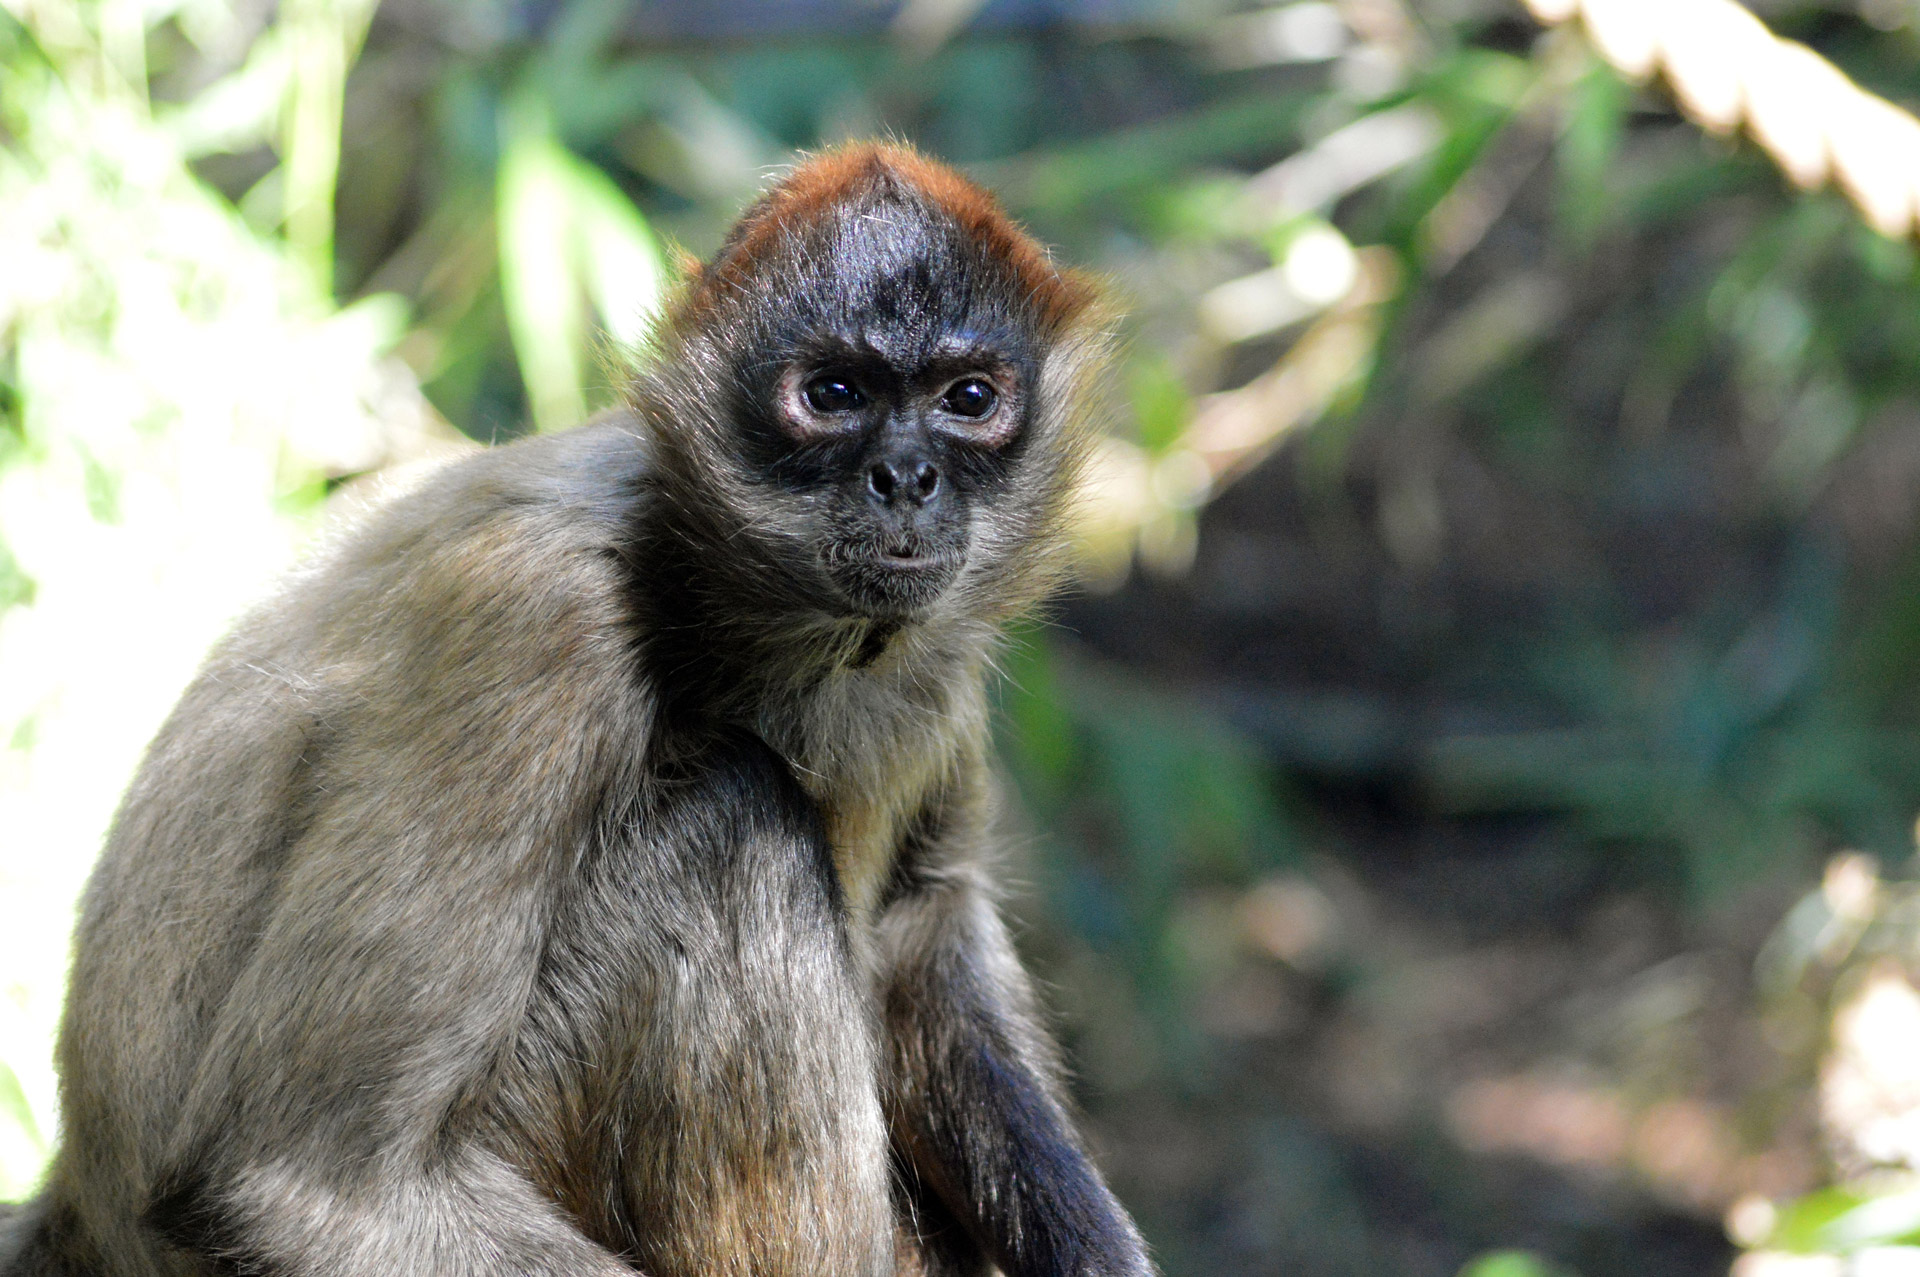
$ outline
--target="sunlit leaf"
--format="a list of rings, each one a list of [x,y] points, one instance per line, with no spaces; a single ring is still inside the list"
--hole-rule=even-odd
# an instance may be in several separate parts
[[[508,322],[536,426],[547,431],[576,423],[587,415],[583,383],[586,324],[579,284],[575,278],[569,242],[575,223],[569,158],[527,105],[515,111],[502,153],[497,191],[501,280]]]
[[[659,302],[665,279],[664,258],[656,238],[636,206],[598,168],[576,161],[572,176],[577,231],[578,265],[595,306],[611,337],[623,347],[632,348],[645,336]]]
[[[37,1175],[37,1168],[48,1152],[47,1142],[17,1076],[6,1060],[0,1058],[0,1195],[10,1196],[30,1190]]]
[[[1766,1243],[1770,1248],[1801,1252],[1824,1249],[1831,1238],[1830,1230],[1836,1222],[1862,1206],[1866,1199],[1860,1192],[1849,1188],[1835,1186],[1814,1191],[1779,1209],[1774,1228]]]
[[[508,321],[537,428],[547,431],[575,423],[587,414],[588,304],[599,313],[613,341],[631,350],[644,336],[664,286],[664,256],[642,214],[602,171],[567,151],[553,136],[537,106],[523,101],[510,115],[498,182],[500,268]]]
[[[177,138],[184,153],[190,156],[241,151],[270,142],[277,133],[291,86],[295,62],[285,32],[274,28],[257,40],[240,66],[176,108],[160,116],[160,122]]]
[[[1920,1186],[1913,1186],[1866,1199],[1836,1214],[1811,1232],[1812,1250],[1845,1252],[1879,1244],[1910,1240],[1920,1235]]]

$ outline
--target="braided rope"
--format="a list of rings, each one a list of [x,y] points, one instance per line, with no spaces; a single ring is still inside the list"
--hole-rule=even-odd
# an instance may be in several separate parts
[[[1661,71],[1687,114],[1714,133],[1730,133],[1742,126],[1798,187],[1812,189],[1834,179],[1876,230],[1900,238],[1920,230],[1920,119],[1863,88],[1805,45],[1775,37],[1754,15],[1733,0],[1525,0],[1532,13],[1545,24],[1558,24],[1579,16],[1599,54],[1620,72],[1639,80]]]

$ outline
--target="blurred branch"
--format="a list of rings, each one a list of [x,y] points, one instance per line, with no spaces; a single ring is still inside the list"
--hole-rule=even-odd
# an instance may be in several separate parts
[[[1320,417],[1369,366],[1376,346],[1383,306],[1397,294],[1401,272],[1393,252],[1373,246],[1355,252],[1352,284],[1269,369],[1240,387],[1201,398],[1188,425],[1171,445],[1157,454],[1117,437],[1102,440],[1080,531],[1087,567],[1096,583],[1120,578],[1136,545],[1148,565],[1163,570],[1184,569],[1193,552],[1192,515],[1213,493],[1267,456],[1291,431]]]
[[[1245,196],[1256,205],[1298,212],[1325,207],[1352,191],[1426,154],[1440,142],[1444,132],[1432,113],[1423,106],[1409,105],[1366,115],[1248,180]]]
[[[1727,134],[1743,126],[1797,186],[1811,191],[1831,179],[1845,191],[1873,227],[1891,237],[1905,237],[1920,229],[1920,122],[1899,107],[1867,91],[1805,45],[1775,37],[1753,14],[1731,0],[1526,0],[1536,18],[1553,25],[1579,16],[1596,49],[1614,68],[1637,80],[1662,71],[1687,115],[1714,133]]]
[[[1381,305],[1396,295],[1400,272],[1393,253],[1378,247],[1358,250],[1355,281],[1344,297],[1316,322],[1273,368],[1240,388],[1203,398],[1187,437],[1187,446],[1199,457],[1213,487],[1229,481],[1268,455],[1289,431],[1319,416],[1372,357]]]

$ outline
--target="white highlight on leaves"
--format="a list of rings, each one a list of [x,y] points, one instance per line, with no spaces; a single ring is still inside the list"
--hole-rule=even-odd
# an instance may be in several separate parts
[[[1830,180],[1841,186],[1873,227],[1890,236],[1906,236],[1920,226],[1920,119],[1862,88],[1807,46],[1775,37],[1752,13],[1732,0],[1526,0],[1535,17],[1551,25],[1580,17],[1597,50],[1612,66],[1637,79],[1662,71],[1686,113],[1714,132],[1730,132],[1742,125],[1797,186],[1811,190]]]
[[[1321,0],[1306,0],[1224,19],[1211,32],[1216,63],[1230,70],[1257,66],[1328,61],[1347,50],[1352,36],[1336,5]]]
[[[1329,305],[1346,295],[1353,285],[1358,274],[1358,261],[1352,246],[1343,234],[1332,227],[1323,225],[1309,228],[1296,236],[1289,245],[1281,265],[1286,282],[1297,295],[1319,306]]]
[[[1863,984],[1833,1018],[1833,1050],[1822,1071],[1819,1096],[1822,1119],[1835,1139],[1871,1164],[1920,1168],[1920,994],[1897,966],[1890,963],[1874,967]]]
[[[1359,264],[1355,250],[1343,234],[1330,225],[1320,224],[1303,229],[1290,240],[1278,265],[1217,286],[1202,297],[1197,311],[1203,328],[1220,341],[1231,343],[1263,336],[1310,317],[1347,296],[1358,278]]]

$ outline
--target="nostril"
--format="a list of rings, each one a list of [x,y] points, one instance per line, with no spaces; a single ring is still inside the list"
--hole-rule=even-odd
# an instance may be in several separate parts
[[[939,483],[939,472],[930,462],[921,462],[915,473],[915,480],[917,491],[921,498],[930,498],[937,490]]]
[[[868,485],[873,495],[883,500],[890,499],[896,486],[895,477],[890,467],[883,464],[874,466],[869,472]]]

